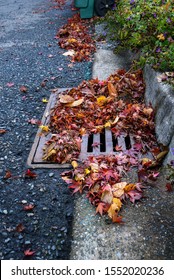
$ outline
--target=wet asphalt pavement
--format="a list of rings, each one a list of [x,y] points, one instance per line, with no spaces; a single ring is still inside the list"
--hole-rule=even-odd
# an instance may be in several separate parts
[[[25,259],[24,251],[30,249],[35,252],[31,259],[68,259],[71,247],[71,235],[74,199],[66,185],[61,179],[60,175],[63,170],[47,169],[36,169],[37,178],[24,178],[23,175],[28,168],[26,162],[38,128],[38,127],[27,122],[31,119],[41,120],[46,105],[42,102],[43,98],[49,98],[51,89],[62,87],[70,87],[77,86],[82,80],[91,78],[92,62],[75,63],[73,67],[69,67],[70,59],[62,55],[65,51],[60,49],[55,38],[58,29],[67,22],[67,18],[76,13],[71,10],[71,1],[68,1],[63,9],[55,9],[55,1],[45,0],[0,0],[0,129],[5,129],[6,133],[0,135],[0,208],[1,223],[0,234],[0,259]],[[35,209],[29,211],[24,211],[23,206],[33,204]],[[4,179],[7,170],[15,177]],[[24,85],[28,90],[24,93],[19,89]],[[20,225],[25,228],[20,231]]]

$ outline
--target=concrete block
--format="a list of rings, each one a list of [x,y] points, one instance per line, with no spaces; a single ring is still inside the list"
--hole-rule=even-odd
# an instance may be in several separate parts
[[[146,85],[145,98],[146,104],[150,104],[152,105],[154,109],[156,114],[155,119],[156,127],[155,129],[158,142],[163,144],[164,145],[169,146],[169,150],[170,149],[174,146],[174,88],[168,84],[162,83],[158,81],[158,77],[160,73],[155,71],[148,65],[146,65],[144,69],[144,77]],[[171,160],[174,160],[174,156],[169,152],[168,156],[166,158],[165,163],[170,163]]]

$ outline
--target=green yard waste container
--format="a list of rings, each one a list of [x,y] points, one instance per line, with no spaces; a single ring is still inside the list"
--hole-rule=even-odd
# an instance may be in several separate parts
[[[80,8],[80,16],[82,19],[85,18],[92,18],[94,15],[94,0],[74,0],[74,4],[76,8]]]

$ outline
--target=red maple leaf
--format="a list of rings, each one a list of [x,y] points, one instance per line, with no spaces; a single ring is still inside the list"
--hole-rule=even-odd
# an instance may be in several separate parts
[[[166,188],[167,190],[165,191],[172,192],[173,191],[172,186],[172,184],[170,183],[166,183]]]
[[[8,131],[4,129],[0,129],[0,134],[3,134],[7,132]]]
[[[35,251],[31,251],[31,249],[28,249],[24,251],[24,255],[27,256],[31,256],[35,254]]]
[[[16,227],[16,231],[19,232],[23,232],[25,228],[22,223],[18,224]]]
[[[124,218],[122,216],[118,216],[118,213],[117,213],[112,217],[112,221],[115,223],[119,223],[122,224],[125,222],[121,219]]]
[[[81,194],[82,192],[82,186],[81,182],[75,182],[68,187],[71,189],[73,189],[73,194],[79,191]]]
[[[102,202],[100,202],[97,207],[96,209],[96,213],[100,213],[101,217],[103,214],[103,213],[107,212],[107,211],[109,207],[110,206]]]
[[[27,87],[23,86],[21,86],[20,89],[21,92],[26,93],[28,91]]]
[[[11,171],[7,170],[4,176],[4,179],[8,179],[12,177],[12,175]]]
[[[33,209],[35,206],[36,205],[30,204],[29,205],[25,205],[23,208],[25,211],[29,211]]]
[[[135,190],[132,190],[128,192],[129,198],[132,203],[135,203],[135,201],[140,200],[142,197],[143,196],[142,193]]]
[[[37,176],[38,175],[34,172],[33,172],[29,169],[25,172],[24,177],[27,178],[36,178]]]

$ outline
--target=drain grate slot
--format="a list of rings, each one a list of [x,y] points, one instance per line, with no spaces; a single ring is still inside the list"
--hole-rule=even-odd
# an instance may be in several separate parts
[[[125,146],[127,150],[131,149],[132,145],[131,144],[131,139],[129,134],[127,134],[124,139],[125,139]]]
[[[93,151],[93,145],[92,147],[93,143],[93,139],[94,137],[93,136],[95,135],[91,134],[90,134],[88,138],[87,152],[90,153],[94,152]]]
[[[105,129],[103,133],[100,133],[100,152],[105,152],[106,150],[106,144],[105,133]]]
[[[112,136],[113,148],[113,152],[116,152],[116,146],[118,145],[118,141],[117,136],[116,138],[112,132]]]

